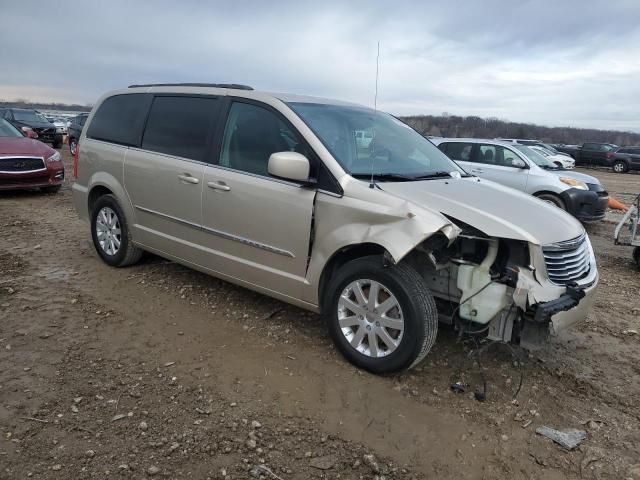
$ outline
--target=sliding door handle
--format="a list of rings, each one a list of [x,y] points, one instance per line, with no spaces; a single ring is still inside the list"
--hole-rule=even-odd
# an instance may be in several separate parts
[[[178,179],[183,182],[191,184],[197,184],[199,183],[199,179],[188,174],[180,174],[182,175],[178,175]]]
[[[208,182],[207,185],[208,187],[216,190],[225,191],[230,191],[230,187],[222,182],[217,182],[211,181],[213,182]]]

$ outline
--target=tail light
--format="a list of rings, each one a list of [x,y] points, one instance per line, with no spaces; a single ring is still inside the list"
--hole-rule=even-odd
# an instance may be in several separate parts
[[[614,155],[614,153],[612,152],[607,152],[606,157],[607,159],[611,159]]]
[[[78,171],[79,157],[80,147],[79,143],[77,143],[75,151],[74,159],[73,164],[73,172],[74,178],[78,179]]]

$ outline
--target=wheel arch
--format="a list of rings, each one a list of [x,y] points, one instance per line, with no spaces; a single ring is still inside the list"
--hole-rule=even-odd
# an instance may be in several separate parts
[[[109,173],[104,171],[93,173],[88,182],[87,209],[90,215],[96,200],[101,196],[106,194],[110,194],[114,196],[118,202],[130,224],[133,224],[135,220],[135,212],[127,194],[120,182],[114,176]]]
[[[329,258],[324,267],[320,276],[318,287],[318,297],[320,310],[324,311],[326,306],[326,291],[332,277],[341,267],[350,261],[364,257],[378,255],[382,257],[392,258],[387,249],[379,244],[371,242],[352,244],[344,246],[335,251]]]

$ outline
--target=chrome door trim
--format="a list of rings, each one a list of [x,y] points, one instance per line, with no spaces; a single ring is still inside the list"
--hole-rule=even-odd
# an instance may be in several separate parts
[[[169,215],[137,205],[134,207],[138,210],[170,220],[210,234],[214,235],[267,251],[292,258],[296,258],[292,252],[259,242],[218,230],[206,227]]]
[[[136,209],[141,211],[167,219],[193,228],[201,231],[201,226],[197,224],[166,214],[153,210],[138,205],[134,205]]]

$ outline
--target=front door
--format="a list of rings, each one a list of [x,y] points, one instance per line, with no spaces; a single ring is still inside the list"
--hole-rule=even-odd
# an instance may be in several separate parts
[[[470,169],[471,173],[495,182],[524,192],[526,189],[529,169],[516,168],[512,164],[512,160],[521,159],[515,152],[503,146],[490,144],[477,144],[473,152],[474,162],[473,167]]]
[[[214,97],[157,95],[153,100],[140,147],[127,149],[124,168],[125,187],[136,212],[135,238],[144,245],[190,261],[197,261],[198,255],[193,246],[197,244],[201,232],[202,216],[201,207],[204,172],[219,111],[218,105],[220,101]]]
[[[232,101],[229,107],[217,164],[205,167],[203,198],[203,224],[206,246],[214,251],[209,268],[251,284],[288,295],[298,296],[305,281],[309,253],[315,190],[297,183],[272,177],[267,170],[270,154],[281,151],[296,151],[310,158],[311,154],[299,134],[279,113],[264,105],[242,101]]]

